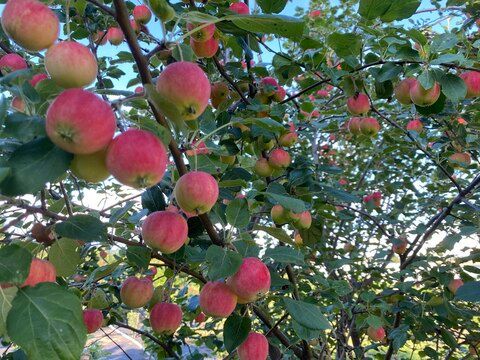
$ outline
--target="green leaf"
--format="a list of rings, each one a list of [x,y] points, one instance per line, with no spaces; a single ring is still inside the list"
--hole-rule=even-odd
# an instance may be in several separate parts
[[[421,4],[421,0],[404,0],[400,1],[396,0],[361,0],[360,2],[359,11],[360,15],[365,18],[371,20],[380,17],[383,22],[390,22],[396,20],[400,20],[408,18],[413,15]]]
[[[289,312],[293,319],[297,321],[301,325],[311,329],[324,330],[332,328],[328,321],[317,306],[312,304],[287,298],[283,298],[284,303],[288,312]]]
[[[348,56],[358,56],[362,48],[362,41],[361,36],[351,33],[339,34],[341,33],[334,33],[329,35],[327,39],[327,43],[337,54],[339,56],[344,58]]]
[[[39,138],[23,145],[16,149],[7,162],[11,170],[10,174],[1,184],[1,192],[6,195],[12,196],[30,193],[34,193],[42,189],[47,182],[53,181],[65,173],[69,166],[73,155],[58,148],[48,138]]]
[[[238,27],[244,30],[256,33],[269,34],[274,34],[291,39],[299,39],[303,34],[305,24],[303,20],[291,17],[278,15],[235,15],[226,17],[225,20],[230,20]]]
[[[226,218],[229,224],[233,226],[233,227],[242,228],[248,225],[250,218],[250,214],[248,210],[248,204],[246,199],[234,199],[227,205],[226,212]]]
[[[256,224],[254,227],[254,231],[255,230],[263,231],[281,241],[285,243],[287,243],[293,245],[295,244],[290,235],[287,234],[282,228],[272,227],[265,226]]]
[[[93,242],[95,241],[102,242],[106,241],[107,235],[106,226],[98,218],[88,215],[76,215],[63,222],[55,224],[55,231],[58,235],[69,238],[89,242]]]
[[[453,74],[448,73],[440,78],[439,82],[442,88],[442,92],[444,93],[447,98],[454,102],[458,102],[460,100],[464,99],[467,93],[467,88],[465,82],[459,77]]]
[[[260,127],[267,130],[275,133],[277,132],[281,132],[285,130],[284,126],[282,124],[275,120],[270,118],[248,118],[246,119],[242,119],[238,121],[235,121],[236,119],[232,121],[235,124],[239,123],[241,124],[248,125],[252,124]]]
[[[275,261],[281,263],[300,265],[304,265],[304,256],[300,250],[285,246],[280,246],[273,248],[268,248],[265,252],[264,257],[273,259]]]
[[[434,53],[452,49],[458,43],[458,39],[456,35],[452,33],[443,33],[445,34],[436,35],[433,40],[430,49],[431,53]]]
[[[14,137],[23,142],[31,141],[34,138],[40,136],[45,136],[45,121],[41,117],[35,116],[28,116],[24,114],[16,112],[8,115],[5,121],[5,125],[4,134],[8,136]]]
[[[224,324],[223,334],[224,340],[225,349],[230,353],[234,350],[246,340],[251,329],[251,320],[247,317],[243,317],[234,313],[228,317]]]
[[[283,195],[278,194],[270,192],[265,192],[264,194],[270,198],[275,202],[283,206],[283,207],[296,213],[299,213],[304,211],[307,210],[307,206],[305,202],[303,201],[289,196]]]
[[[7,318],[7,330],[9,337],[27,353],[28,359],[33,360],[66,360],[79,359],[83,350],[86,340],[86,331],[83,321],[81,303],[80,299],[71,292],[54,283],[41,283],[34,287],[29,287],[19,290],[13,301],[12,306]]]
[[[21,284],[27,279],[29,273],[32,256],[30,252],[21,246],[15,244],[11,244],[0,248],[0,283]]]
[[[77,241],[67,238],[61,238],[54,242],[50,249],[49,254],[49,261],[52,262],[56,269],[57,275],[65,277],[73,275],[76,272],[77,268],[81,261],[80,255],[77,249],[78,249],[79,245]]]
[[[471,281],[465,283],[459,288],[458,289],[455,295],[455,298],[466,301],[476,302],[480,302],[480,281]]]
[[[127,258],[128,262],[137,267],[141,269],[147,269],[151,259],[151,250],[145,247],[137,246],[129,246],[126,253]]]
[[[165,198],[163,193],[161,187],[156,185],[150,188],[149,188],[142,193],[141,199],[142,207],[149,210],[149,212],[152,212],[165,210],[166,206]]]
[[[257,3],[260,7],[264,13],[280,13],[285,7],[287,3],[287,0],[257,0]]]
[[[4,336],[6,331],[6,323],[8,314],[10,311],[12,306],[12,302],[15,297],[19,288],[13,286],[6,288],[0,288],[0,336]]]
[[[228,165],[222,162],[217,158],[213,156],[205,155],[199,155],[195,157],[188,157],[190,164],[196,165],[195,167],[197,171],[202,171],[207,172],[213,174],[224,172],[228,167]]]
[[[221,278],[225,278],[234,274],[239,268],[242,262],[242,256],[236,252],[222,248],[216,245],[212,245],[208,248],[205,259],[208,265],[208,277],[212,280],[217,280]]]
[[[296,321],[292,319],[292,326],[295,332],[300,339],[305,340],[309,340],[317,338],[320,336],[320,330],[315,329],[311,329],[302,325]]]

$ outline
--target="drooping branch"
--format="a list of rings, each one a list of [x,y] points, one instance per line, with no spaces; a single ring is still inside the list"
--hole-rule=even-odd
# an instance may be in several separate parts
[[[235,90],[239,95],[244,103],[249,104],[250,104],[250,102],[245,96],[241,90],[232,78],[228,75],[216,56],[214,56],[213,59],[216,66],[216,67],[222,76]]]
[[[97,0],[87,0],[85,1],[89,2],[97,7],[107,14],[112,15],[110,16],[115,17],[115,12],[113,9]]]

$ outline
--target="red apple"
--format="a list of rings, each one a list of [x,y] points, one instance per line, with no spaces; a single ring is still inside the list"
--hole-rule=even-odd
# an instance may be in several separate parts
[[[464,284],[462,280],[460,279],[452,279],[448,285],[448,288],[451,293],[456,294],[457,290]]]
[[[141,94],[144,93],[144,89],[143,86],[137,86],[134,91],[136,95],[137,94]]]
[[[232,314],[237,304],[237,295],[225,283],[218,281],[214,282],[207,282],[201,290],[199,298],[199,306],[206,315],[223,318],[226,318]]]
[[[267,338],[262,334],[255,332],[250,332],[246,340],[238,347],[237,352],[239,360],[266,360],[268,356],[269,352],[269,346]]]
[[[471,163],[471,158],[470,154],[466,152],[460,153],[459,152],[451,155],[449,158],[450,161],[454,167],[468,167]]]
[[[139,278],[132,276],[126,279],[123,283],[120,292],[120,296],[123,303],[130,308],[139,308],[143,307],[148,304],[152,297],[154,292],[153,284],[151,279],[146,277],[144,278]]]
[[[413,78],[406,78],[403,80],[395,86],[394,90],[394,94],[398,102],[404,105],[408,105],[412,103],[412,100],[410,96],[410,90],[411,86],[417,81]]]
[[[83,321],[86,327],[87,331],[88,334],[93,333],[102,327],[103,321],[104,319],[101,310],[95,309],[87,309],[83,310]]]
[[[347,99],[347,108],[350,113],[354,115],[361,115],[367,113],[370,109],[370,101],[367,95],[363,93],[359,93]]]
[[[211,91],[211,95],[210,99],[213,107],[216,109],[225,101],[228,99],[230,92],[229,88],[227,84],[223,82],[217,82],[213,84],[212,83]]]
[[[249,6],[242,2],[234,2],[229,6],[229,10],[238,14],[243,15],[250,15]]]
[[[13,53],[9,54],[7,54],[1,57],[0,60],[0,71],[4,74],[11,72],[28,68],[28,66],[25,60],[20,55]]]
[[[441,91],[440,85],[436,81],[431,89],[426,89],[422,86],[418,80],[416,80],[411,84],[410,91],[410,97],[413,103],[419,106],[424,106],[422,107],[433,105],[438,99],[440,97]]]
[[[182,61],[173,63],[167,66],[162,72],[158,78],[156,86],[158,93],[168,105],[162,106],[161,109],[165,116],[177,119],[179,115],[183,120],[193,120],[199,117],[204,111],[208,104],[211,92],[211,86],[209,81],[202,69],[197,65],[191,62]]]
[[[467,89],[467,92],[466,97],[469,98],[474,98],[480,96],[480,72],[474,71],[469,71],[460,75],[460,76],[464,81],[466,85]]]
[[[383,341],[386,335],[385,331],[383,327],[373,328],[375,327],[370,326],[367,330],[367,334],[373,342],[374,341],[379,341],[379,342]]]
[[[119,45],[124,41],[125,37],[123,31],[118,27],[110,27],[107,32],[106,36],[108,40],[111,44],[116,46]]]
[[[277,80],[271,77],[264,77],[266,78],[262,78],[259,85],[259,89],[260,93],[265,95],[268,97],[275,95],[278,90],[279,86]]]
[[[360,129],[362,134],[371,137],[371,136],[375,136],[379,131],[381,127],[377,120],[374,118],[369,117],[365,118],[360,119]]]
[[[316,94],[319,97],[324,98],[329,96],[329,94],[328,90],[318,90]]]
[[[408,244],[407,240],[402,238],[399,243],[394,243],[392,246],[392,251],[397,254],[399,255],[403,255],[406,251]]]
[[[161,334],[165,334],[170,335],[174,333],[180,326],[182,321],[183,313],[180,307],[175,304],[162,302],[155,304],[151,311],[150,316],[150,323],[152,328],[154,332]]]
[[[29,51],[40,51],[50,47],[57,39],[59,34],[59,21],[56,15],[48,6],[41,2],[36,0],[9,0],[3,10],[1,20],[2,26],[6,34],[19,45]]]
[[[194,32],[190,35],[192,41],[192,39],[197,42],[204,42],[211,39],[214,35],[216,28],[215,24],[212,23],[207,25],[206,23],[192,24],[194,23],[187,23],[187,29],[189,32],[199,27],[201,27],[200,29]]]
[[[219,48],[219,44],[218,40],[213,37],[203,42],[198,42],[193,39],[194,38],[190,38],[190,45],[193,51],[197,57],[202,58],[210,58],[214,56],[217,52]]]
[[[141,24],[147,24],[150,20],[152,16],[152,14],[149,8],[145,5],[138,5],[134,7],[133,12],[133,17],[135,21]]]
[[[46,132],[50,139],[59,147],[69,152],[76,154],[90,154],[98,151],[106,147],[113,137],[116,127],[116,120],[113,112],[109,104],[94,94],[85,90],[76,88],[63,91],[49,106],[46,117]]]
[[[267,177],[271,176],[273,172],[273,168],[269,165],[268,160],[264,158],[261,158],[256,161],[254,168],[254,172],[258,175],[263,177]]]
[[[320,10],[313,10],[309,13],[308,17],[312,19],[317,18],[322,16],[322,11]]]
[[[297,229],[309,229],[311,225],[312,221],[311,213],[308,211],[304,211],[302,212],[297,214],[292,212],[289,213],[289,217],[291,218],[294,225]]]
[[[269,270],[263,262],[257,258],[251,257],[244,258],[240,267],[234,275],[228,279],[227,283],[235,294],[238,296],[238,303],[243,304],[255,301],[259,298],[263,296],[269,291],[271,282]]]
[[[167,211],[157,211],[148,215],[142,226],[142,237],[146,245],[165,254],[170,254],[178,250],[184,245],[188,238],[188,226],[186,221],[180,214]]]
[[[278,86],[278,88],[273,97],[272,97],[274,101],[279,102],[283,101],[285,99],[286,95],[286,91],[282,86]]]
[[[36,85],[43,81],[43,80],[48,79],[48,75],[44,73],[41,73],[34,75],[29,82],[30,83],[32,87],[36,87]]]
[[[414,131],[420,134],[423,130],[423,124],[419,118],[409,121],[406,127],[406,129],[410,131]]]
[[[32,287],[40,283],[47,282],[56,282],[56,270],[53,264],[49,261],[36,258],[33,258],[30,267],[29,273],[27,278],[23,284],[19,287],[33,286]]]
[[[361,128],[360,123],[361,125],[362,118],[358,117],[352,117],[347,123],[347,128],[350,133],[354,135],[358,135],[361,134]]]
[[[12,108],[19,112],[20,112],[24,113],[26,109],[26,105],[24,101],[21,97],[15,97],[12,99],[11,106]]]
[[[282,169],[286,168],[290,165],[291,161],[291,158],[288,152],[282,149],[278,148],[272,151],[269,156],[268,161],[269,165],[274,169]]]
[[[201,312],[195,317],[194,321],[200,324],[201,323],[203,323],[206,319],[206,315],[202,312]]]
[[[219,189],[218,184],[214,177],[206,172],[198,171],[194,171],[185,174],[178,180],[175,186],[174,191],[176,201],[182,210],[189,213],[193,213],[198,215],[206,213],[215,205],[219,195]]]
[[[135,188],[141,188],[150,187],[156,184],[162,179],[166,169],[168,159],[165,147],[158,137],[149,131],[133,129],[130,129],[114,138],[108,147],[106,160],[107,168],[112,175],[121,183]]]
[[[56,44],[49,48],[45,57],[45,67],[52,80],[58,85],[65,88],[77,88],[84,87],[91,84],[96,78],[98,71],[98,66],[95,57],[92,53],[89,48],[79,43],[72,41],[64,41]]]

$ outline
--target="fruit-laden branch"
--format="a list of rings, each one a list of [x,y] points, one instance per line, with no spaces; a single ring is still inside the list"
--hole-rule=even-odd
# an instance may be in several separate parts
[[[179,356],[168,346],[163,342],[154,336],[147,332],[135,328],[123,323],[119,322],[114,322],[113,324],[119,327],[127,329],[137,333],[144,336],[148,338],[160,346],[167,352],[169,356],[174,358],[179,360]]]
[[[411,140],[415,147],[425,154],[440,170],[455,186],[459,192],[463,192],[460,186],[449,172],[445,168],[441,163],[436,160],[434,156],[421,146],[408,130],[405,129],[397,123],[391,119],[387,118],[386,116],[381,113],[372,105],[372,111],[379,116],[384,120],[401,131]]]
[[[216,67],[220,73],[235,90],[239,95],[244,103],[249,104],[250,104],[250,102],[245,96],[241,90],[232,78],[228,75],[216,56],[213,56],[214,64],[215,62]]]
[[[148,60],[143,54],[136,38],[135,33],[130,24],[128,10],[123,0],[114,0],[114,4],[117,16],[116,17],[117,21],[120,26],[137,65],[138,69],[143,85],[153,85],[151,74],[148,68]],[[188,172],[187,168],[182,158],[182,155],[176,142],[172,137],[168,146],[180,175],[183,175]],[[217,245],[221,246],[225,245],[224,241],[220,238],[207,214],[201,214],[199,217],[212,242]],[[160,114],[153,103],[149,101],[149,105],[157,122],[166,128],[169,129],[166,119]]]
[[[402,270],[406,268],[415,258],[418,253],[429,238],[442,222],[452,211],[454,206],[460,203],[464,197],[471,193],[475,191],[476,187],[480,184],[480,175],[477,175],[471,183],[455,197],[447,207],[443,209],[441,213],[436,215],[435,219],[431,225],[427,229],[423,234],[418,235],[411,245],[406,254],[413,250],[412,254],[405,261],[401,266]]]

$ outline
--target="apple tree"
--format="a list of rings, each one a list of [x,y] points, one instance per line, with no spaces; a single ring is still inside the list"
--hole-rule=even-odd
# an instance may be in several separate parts
[[[480,2],[476,0],[365,0],[311,1],[308,9],[299,8],[284,15],[288,0],[229,1],[225,0],[147,0],[143,3],[123,0],[8,0],[2,7],[1,25],[0,178],[0,333],[6,359],[91,359],[90,334],[107,334],[105,328],[129,330],[142,338],[145,352],[157,358],[299,359],[463,359],[480,357],[479,175],[480,94],[479,47]]]

